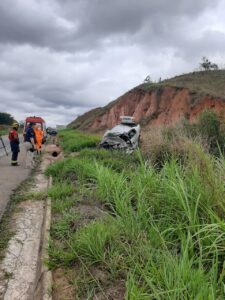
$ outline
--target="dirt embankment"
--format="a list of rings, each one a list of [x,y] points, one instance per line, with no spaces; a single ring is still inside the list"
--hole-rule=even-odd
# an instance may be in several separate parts
[[[134,116],[137,122],[140,122],[143,126],[156,125],[169,125],[177,122],[184,117],[192,121],[196,118],[201,111],[207,108],[213,109],[221,115],[225,117],[225,99],[192,91],[187,88],[168,87],[161,87],[153,88],[147,91],[139,88],[133,89],[105,107],[92,110],[80,117],[69,125],[72,127],[84,130],[97,131],[112,127],[117,124],[121,115],[125,115]]]

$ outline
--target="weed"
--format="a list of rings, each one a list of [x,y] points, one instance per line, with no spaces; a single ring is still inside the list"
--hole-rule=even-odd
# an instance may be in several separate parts
[[[4,272],[4,278],[7,280],[12,278],[13,277],[13,273],[9,272]]]
[[[77,221],[78,217],[74,212],[68,211],[70,212],[65,212],[62,217],[55,220],[54,221],[51,227],[51,236],[59,240],[61,239],[61,240],[65,238],[69,238],[70,234],[72,234],[73,230],[73,225],[76,219]]]
[[[25,194],[23,200],[36,200],[34,201],[42,200],[46,200],[48,195],[47,196],[47,192],[46,191],[43,191],[39,192],[29,192]]]
[[[66,198],[67,197],[72,195],[74,191],[74,188],[72,184],[65,182],[57,182],[59,183],[55,184],[49,189],[48,194],[53,200],[62,200]]]
[[[105,253],[112,243],[117,236],[117,228],[112,219],[110,218],[103,221],[95,221],[89,224],[83,228],[77,233],[72,237],[72,242],[71,246],[75,251],[75,252],[80,258],[85,259],[85,261],[91,264],[94,264],[98,262],[104,262],[106,259],[106,255]]]

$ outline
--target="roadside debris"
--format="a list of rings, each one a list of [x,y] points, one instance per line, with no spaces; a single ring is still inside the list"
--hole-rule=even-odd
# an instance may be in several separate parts
[[[101,147],[105,149],[119,149],[124,150],[128,153],[130,153],[136,149],[138,147],[140,139],[141,129],[140,125],[135,123],[134,118],[129,116],[122,116],[120,117],[121,121],[120,124],[114,127],[110,130],[107,130],[103,137],[102,142],[101,140],[100,147]]]

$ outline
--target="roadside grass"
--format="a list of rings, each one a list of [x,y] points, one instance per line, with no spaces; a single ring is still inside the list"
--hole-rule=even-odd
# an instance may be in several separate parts
[[[112,152],[104,149],[82,149],[79,154],[79,158],[84,158],[86,162],[87,160],[96,161],[100,161],[103,165],[112,169],[118,172],[122,172],[125,168],[129,171],[131,170],[135,170],[137,166],[140,162],[139,152],[138,151],[134,152],[132,156],[130,156],[125,153],[120,151],[116,151]]]
[[[116,298],[129,300],[144,299],[224,299],[224,287],[225,273],[224,269],[225,249],[224,197],[225,163],[224,157],[216,158],[206,152],[200,143],[190,140],[191,146],[182,151],[182,157],[174,155],[165,160],[159,169],[138,152],[126,156],[119,152],[91,149],[84,149],[79,145],[79,156],[60,161],[49,167],[47,174],[53,176],[53,186],[48,193],[52,198],[54,215],[52,220],[49,266],[54,270],[58,268],[73,269],[78,267],[79,271],[69,280],[78,299],[92,299],[99,293],[103,299],[112,299],[112,288],[119,290],[118,282],[122,283],[125,292]],[[78,226],[80,218],[85,217],[78,213],[78,205],[97,201],[104,205],[106,212],[102,218],[91,219],[83,226]],[[104,275],[104,280],[98,274],[99,269]]]
[[[64,129],[66,130],[62,130],[59,132],[60,144],[64,151],[69,152],[74,152],[79,151],[84,148],[94,148],[100,141],[100,136],[96,135],[93,135],[85,133],[81,133],[81,132],[69,129]]]
[[[60,200],[72,195],[74,190],[73,185],[69,183],[65,182],[61,183],[60,181],[59,183],[54,185],[54,186],[49,189],[48,194],[53,200],[55,200],[60,199]]]
[[[65,180],[76,181],[77,179],[81,180],[94,178],[95,174],[95,166],[93,161],[82,159],[84,158],[75,157],[77,158],[68,158],[62,161],[57,162],[56,164],[52,165],[47,169],[46,174],[47,176],[51,175],[53,178],[53,180]]]

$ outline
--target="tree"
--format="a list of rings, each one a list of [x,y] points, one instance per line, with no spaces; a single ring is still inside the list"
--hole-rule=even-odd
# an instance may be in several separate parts
[[[0,124],[3,125],[12,125],[13,121],[14,123],[14,118],[9,114],[8,113],[0,112]]]
[[[214,63],[211,62],[208,58],[204,56],[203,58],[202,56],[202,62],[200,64],[200,68],[206,71],[211,70],[218,70],[218,65]]]
[[[211,65],[211,69],[216,70],[218,70],[218,65],[214,63],[214,64]]]

